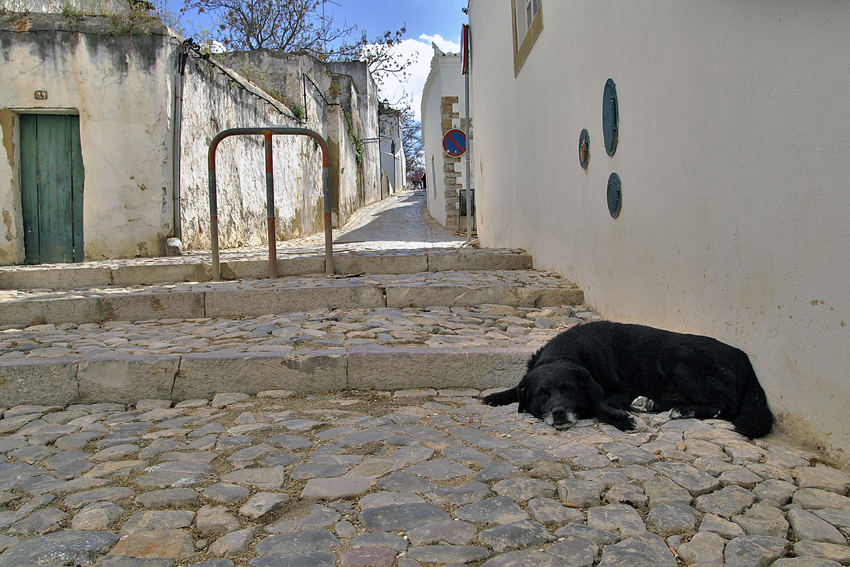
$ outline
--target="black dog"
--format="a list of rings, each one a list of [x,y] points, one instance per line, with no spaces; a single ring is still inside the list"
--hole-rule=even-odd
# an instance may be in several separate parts
[[[518,402],[518,411],[529,413],[560,429],[568,428],[579,419],[596,417],[622,430],[635,429],[635,421],[625,410],[670,412],[673,418],[718,418],[731,421],[738,432],[751,438],[766,435],[771,429],[773,416],[747,355],[740,350],[708,337],[676,333],[644,326],[600,321],[581,324],[558,334],[531,357],[526,374],[515,388],[485,396],[482,401],[487,404],[497,406]]]

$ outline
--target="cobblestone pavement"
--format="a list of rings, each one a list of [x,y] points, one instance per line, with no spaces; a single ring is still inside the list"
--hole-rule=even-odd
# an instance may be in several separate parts
[[[464,236],[455,234],[436,223],[427,212],[424,192],[405,190],[390,196],[381,201],[359,208],[347,219],[343,227],[333,230],[334,253],[367,252],[379,254],[389,251],[408,251],[412,253],[421,253],[440,248],[449,249],[469,248],[477,242],[468,242]],[[209,250],[185,250],[183,256],[116,259],[102,260],[71,264],[54,264],[50,266],[58,270],[78,267],[82,265],[93,267],[118,268],[125,266],[137,266],[210,262]],[[308,236],[275,242],[278,258],[285,259],[324,252],[324,234],[320,232]],[[220,251],[221,262],[255,259],[262,260],[268,257],[267,245],[227,248]],[[39,269],[39,266],[0,266],[0,271],[7,270],[27,271]]]
[[[581,321],[598,317],[586,307],[523,308],[500,305],[480,305],[471,307],[456,307],[352,309],[319,309],[242,319],[161,319],[131,323],[124,321],[111,321],[100,324],[47,324],[0,330],[0,363],[26,359],[93,358],[115,355],[161,355],[220,352],[245,353],[296,353],[314,349],[376,344],[389,347],[419,345],[427,347],[508,347],[527,346],[536,349],[559,332]]]
[[[752,566],[833,566],[850,564],[850,515],[850,475],[818,462],[816,456],[775,440],[748,441],[721,421],[669,420],[668,414],[640,414],[642,429],[627,433],[588,419],[563,432],[516,412],[516,405],[492,409],[473,398],[479,391],[420,391],[353,392],[299,396],[277,390],[253,396],[222,393],[209,400],[140,400],[133,408],[111,403],[62,407],[21,406],[4,410],[0,431],[0,566],[47,564],[148,567],[176,565],[233,566],[351,566],[484,565],[488,567],[624,565],[655,567],[682,564]]]

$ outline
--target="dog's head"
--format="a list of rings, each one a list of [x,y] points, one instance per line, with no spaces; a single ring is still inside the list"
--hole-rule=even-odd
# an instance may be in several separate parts
[[[590,374],[585,368],[566,361],[555,361],[533,367],[525,375],[517,386],[518,411],[528,413],[559,429],[567,429],[580,419],[593,417],[595,405],[602,401],[603,393],[601,387],[593,380]]]

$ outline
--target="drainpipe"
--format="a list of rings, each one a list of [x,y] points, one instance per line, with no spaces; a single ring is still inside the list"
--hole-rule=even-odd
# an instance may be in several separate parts
[[[466,159],[465,163],[466,177],[466,222],[467,242],[472,241],[472,205],[473,195],[471,163],[472,143],[472,132],[470,116],[470,77],[472,60],[470,50],[471,45],[470,28],[467,24],[465,27],[465,46],[467,61],[467,68],[464,75],[465,79],[465,98],[466,136],[467,140],[466,145]]]
[[[181,152],[183,90],[185,66],[188,58],[188,51],[193,39],[189,38],[181,43],[180,51],[178,55],[178,61],[177,72],[175,76],[175,94],[173,110],[173,140],[172,149],[173,153],[172,160],[173,169],[172,174],[173,200],[173,236],[182,241],[181,200]]]

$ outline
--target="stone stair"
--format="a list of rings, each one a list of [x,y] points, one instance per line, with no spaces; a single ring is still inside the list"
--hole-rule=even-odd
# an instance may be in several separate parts
[[[532,270],[532,257],[521,251],[459,247],[345,252],[335,255],[337,274],[325,275],[323,257],[314,253],[290,253],[278,258],[279,278],[263,279],[267,266],[260,254],[224,256],[222,266],[223,281],[209,281],[209,255],[82,264],[0,268],[0,397],[5,405],[26,404],[63,405],[76,402],[131,402],[146,398],[181,400],[208,397],[225,390],[252,394],[269,389],[302,392],[378,389],[494,387],[512,385],[521,374],[528,356],[556,333],[595,314],[583,307],[583,291],[557,274]]]

